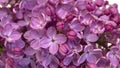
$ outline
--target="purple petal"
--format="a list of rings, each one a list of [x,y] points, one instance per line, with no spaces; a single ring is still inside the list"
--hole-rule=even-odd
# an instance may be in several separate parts
[[[24,38],[28,40],[29,41],[33,40],[34,39],[38,39],[39,37],[38,33],[34,30],[30,30],[28,31],[24,34]]]
[[[62,44],[65,43],[67,39],[65,35],[63,34],[58,34],[55,36],[55,40],[58,44]]]
[[[69,25],[71,29],[72,29],[77,32],[82,32],[80,31],[84,30],[85,27],[81,25],[77,19],[75,19],[77,18],[73,19],[70,25]]]
[[[10,37],[6,39],[9,41],[13,41],[17,40],[21,38],[22,34],[18,32],[11,32],[13,33],[9,36]]]
[[[116,67],[117,66],[119,65],[119,61],[117,57],[110,52],[108,52],[107,55],[107,57],[110,61],[112,65]]]
[[[25,42],[23,40],[19,39],[20,40],[16,40],[13,44],[14,47],[18,47],[22,49],[23,48],[25,47]]]
[[[111,64],[116,67],[119,65],[119,60],[116,58],[118,57],[112,56],[110,59]]]
[[[48,38],[46,37],[42,37],[44,38],[40,39],[40,47],[43,48],[48,48],[50,46],[51,42],[52,41]]]
[[[49,68],[58,68],[58,65],[55,63],[51,63],[49,66]]]
[[[92,42],[96,42],[98,40],[98,36],[95,34],[88,34],[86,38],[87,41]]]
[[[45,22],[44,18],[39,16],[40,17],[32,17],[31,20],[32,22],[30,24],[31,28],[36,29],[42,29],[46,26],[46,22]]]
[[[78,60],[80,55],[74,54],[73,59],[73,64],[77,66],[79,66]]]
[[[38,50],[40,47],[40,41],[38,40],[33,40],[30,44],[30,45],[33,49]]]
[[[39,5],[40,6],[44,6],[48,1],[49,0],[37,0],[37,2]]]
[[[59,9],[57,12],[58,17],[62,18],[60,19],[65,19],[66,15],[67,17],[68,12],[62,9]]]
[[[76,5],[79,10],[83,10],[86,9],[86,4],[85,0],[78,0],[78,2],[76,2]]]
[[[88,54],[87,59],[88,62],[91,63],[96,63],[97,59],[95,56],[96,55]]]
[[[56,43],[52,44],[51,44],[49,48],[49,52],[54,55],[57,53],[58,49],[58,44],[54,44]]]
[[[22,27],[23,26],[27,26],[29,24],[23,20],[21,20],[17,22],[18,25]]]
[[[88,52],[93,50],[94,49],[92,45],[87,45],[86,47],[85,45],[84,52]]]
[[[55,37],[56,33],[56,29],[53,27],[49,27],[47,31],[47,35],[50,39],[51,38]]]
[[[27,48],[26,48],[24,52],[26,55],[33,56],[36,52],[33,48],[29,47]]]
[[[105,67],[109,66],[109,61],[105,58],[101,58],[97,61],[96,65],[99,67]]]
[[[62,0],[62,2],[61,0],[62,4],[67,4],[73,1],[74,0]]]
[[[63,61],[64,66],[65,65],[69,65],[71,62],[73,58],[74,57],[65,57]]]
[[[21,1],[20,5],[19,6],[20,8],[24,8],[30,10],[31,10],[35,7],[36,3],[37,5],[36,0],[26,0],[24,1],[25,0]]]
[[[19,64],[23,66],[27,66],[30,62],[30,58],[22,58],[19,62]]]
[[[51,63],[52,59],[51,60],[51,55],[47,55],[49,56],[46,56],[42,63],[44,67],[46,67]]]
[[[52,57],[53,61],[58,64],[60,64],[60,62],[58,58],[59,57],[53,56]]]
[[[3,17],[7,16],[7,12],[2,10],[1,12],[0,10],[0,19],[5,18]],[[2,0],[3,1],[5,0]],[[0,1],[1,1],[1,0],[0,0]]]
[[[85,53],[84,53],[79,57],[78,62],[78,64],[80,64],[84,62],[85,62],[85,61],[87,57]]]
[[[9,24],[10,25],[6,25],[3,29],[1,33],[6,36],[8,36],[12,33],[13,29],[10,27],[13,27]]]
[[[74,48],[78,51],[76,52],[81,52],[83,50],[83,46],[81,45],[77,46]]]

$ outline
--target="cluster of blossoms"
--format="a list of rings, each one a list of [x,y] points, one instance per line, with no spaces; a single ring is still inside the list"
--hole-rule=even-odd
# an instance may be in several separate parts
[[[119,68],[120,66],[120,15],[117,8],[118,8],[117,4],[114,4],[110,5],[108,0],[104,0],[54,0],[0,0],[0,68]]]

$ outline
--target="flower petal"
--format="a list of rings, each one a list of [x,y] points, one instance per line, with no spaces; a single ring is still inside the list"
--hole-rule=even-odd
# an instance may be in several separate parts
[[[80,64],[84,62],[85,62],[86,58],[86,54],[85,53],[81,55],[78,60],[78,64]]]
[[[73,58],[74,57],[65,57],[63,61],[64,66],[65,65],[69,65],[71,62]]]
[[[33,49],[38,50],[40,48],[40,44],[39,40],[33,40],[30,44],[30,45]]]
[[[49,52],[54,55],[57,53],[58,49],[58,44],[54,44],[56,43],[52,44],[51,44],[49,48]]]
[[[49,27],[47,31],[47,35],[49,38],[53,38],[56,34],[56,29],[53,27]]]
[[[50,46],[51,42],[49,38],[45,37],[44,36],[41,40],[40,38],[40,47],[43,48],[48,48]]]
[[[92,42],[96,42],[98,40],[98,36],[95,34],[88,34],[86,38],[87,41]]]
[[[88,62],[91,63],[95,63],[97,60],[98,59],[94,56],[96,55],[88,54],[87,59]]]
[[[14,41],[20,39],[22,34],[18,32],[12,32],[12,34],[6,39],[9,41]]]
[[[57,34],[55,37],[55,39],[58,44],[62,44],[66,42],[67,39],[65,35],[63,34]]]
[[[24,38],[28,40],[29,41],[34,40],[32,39],[37,39],[39,37],[38,33],[34,30],[30,30],[28,31],[24,34]]]

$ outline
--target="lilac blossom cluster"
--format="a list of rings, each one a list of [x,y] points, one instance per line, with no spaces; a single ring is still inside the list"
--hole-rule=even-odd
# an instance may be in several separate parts
[[[103,0],[51,0],[0,0],[0,68],[119,68],[120,66],[120,15],[118,11],[118,6],[119,5],[115,4],[110,5],[108,0]]]

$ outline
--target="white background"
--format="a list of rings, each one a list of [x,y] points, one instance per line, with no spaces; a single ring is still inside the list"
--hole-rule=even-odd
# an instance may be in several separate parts
[[[117,3],[118,5],[118,9],[120,13],[120,0],[106,0],[109,1],[109,4]]]

